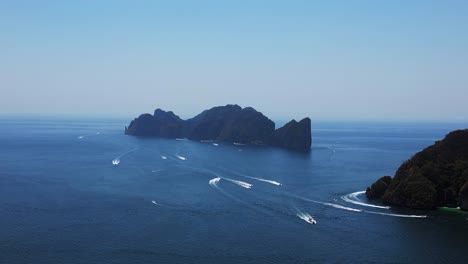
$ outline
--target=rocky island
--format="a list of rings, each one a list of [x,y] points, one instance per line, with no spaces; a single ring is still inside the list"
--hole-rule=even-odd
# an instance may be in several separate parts
[[[282,127],[275,130],[275,123],[260,112],[251,107],[247,107],[243,108],[237,105],[217,106],[206,110],[194,117],[186,120],[182,119],[171,111],[166,112],[160,109],[156,109],[153,115],[147,113],[141,115],[130,122],[129,126],[125,128],[125,134],[129,135],[151,137],[178,138],[186,138],[191,140],[204,141],[212,141],[229,142],[243,144],[269,145],[291,150],[305,152],[310,151],[311,143],[311,122],[310,118],[305,118],[298,122],[293,120]]]
[[[402,164],[396,172],[394,177],[386,176],[382,177],[369,187],[366,192],[367,199],[381,199],[384,203],[416,209],[433,209],[444,206],[451,207],[459,207],[463,210],[468,210],[468,129],[454,131],[448,134],[443,140],[439,141],[416,154],[410,159]]]

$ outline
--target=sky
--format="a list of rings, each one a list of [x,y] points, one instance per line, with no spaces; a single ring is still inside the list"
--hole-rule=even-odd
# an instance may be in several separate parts
[[[468,120],[468,1],[394,0],[356,0],[298,1],[294,0],[196,1],[121,1],[117,0],[49,1],[1,0],[0,5],[0,114],[45,114],[114,116],[131,117],[160,108],[173,111],[183,118],[189,118],[210,107],[235,103],[244,107],[251,106],[273,119],[300,119],[307,116],[317,120]]]

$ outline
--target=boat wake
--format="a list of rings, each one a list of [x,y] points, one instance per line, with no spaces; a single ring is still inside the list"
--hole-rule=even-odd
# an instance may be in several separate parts
[[[317,201],[299,196],[290,194],[290,196],[306,201],[333,207],[339,209],[356,212],[363,213],[374,214],[379,215],[396,217],[409,218],[427,218],[427,215],[415,215],[399,214],[387,213],[379,212],[364,210],[357,209],[333,203],[323,202]]]
[[[160,204],[153,200],[152,203],[156,205],[160,205]]]
[[[152,173],[160,172],[166,170],[164,169],[155,169],[157,170],[152,170]]]
[[[249,183],[241,181],[239,181],[227,178],[222,178],[224,179],[240,186],[248,189],[251,189],[253,185]]]
[[[358,191],[360,192],[356,192],[342,196],[341,195],[341,199],[349,203],[350,203],[362,206],[369,207],[377,208],[382,209],[390,209],[390,206],[382,206],[366,203],[361,201],[358,197],[358,196],[363,194],[366,192],[364,191]]]
[[[184,161],[188,159],[187,158],[176,154],[175,156],[179,159]]]
[[[344,206],[337,204],[330,203],[318,202],[318,203],[329,206],[339,209],[347,210],[350,211],[359,212],[363,212],[363,210],[352,208]]]
[[[276,181],[267,179],[260,178],[247,175],[243,174],[233,171],[227,169],[223,169],[239,176],[240,176],[251,179],[263,182],[269,183],[274,185],[281,186],[282,184]]]
[[[220,177],[216,177],[216,178],[211,179],[209,182],[210,185],[216,187],[218,187],[217,184],[221,179]]]
[[[387,216],[399,217],[408,218],[427,218],[427,215],[410,215],[400,214],[384,213],[369,211],[364,211],[364,212],[372,214],[375,214]]]
[[[310,202],[327,206],[333,207],[339,209],[356,212],[363,212],[363,210],[353,208],[344,206],[337,204],[325,202],[318,201],[310,199],[292,194],[288,194],[293,197],[301,200]]]
[[[295,207],[294,205],[293,208],[292,208],[297,217],[298,217],[306,222],[310,224],[316,224],[317,222],[310,214],[303,212]]]
[[[120,164],[122,158],[132,152],[136,151],[138,149],[136,148],[133,149],[122,154],[113,159],[112,162],[113,165],[119,165],[119,162]]]
[[[89,137],[94,135],[98,135],[102,134],[99,132],[95,132],[97,133],[94,133],[83,135],[77,137],[78,139],[82,139],[86,137]]]

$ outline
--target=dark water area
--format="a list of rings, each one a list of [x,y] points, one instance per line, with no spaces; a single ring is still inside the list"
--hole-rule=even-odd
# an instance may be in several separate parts
[[[468,215],[454,210],[418,211],[368,203],[362,191],[379,177],[393,174],[402,162],[451,131],[468,127],[467,123],[411,123],[313,122],[313,146],[310,154],[301,154],[270,147],[237,146],[226,143],[219,144],[125,136],[122,131],[128,120],[108,119],[20,118],[0,117],[0,263],[304,263],[465,263],[464,256],[468,247]],[[306,222],[311,216],[318,222],[314,225]]]

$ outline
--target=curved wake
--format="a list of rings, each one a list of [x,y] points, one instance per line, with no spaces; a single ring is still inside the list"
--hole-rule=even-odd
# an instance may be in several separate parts
[[[365,191],[360,191],[341,196],[341,199],[347,202],[362,206],[377,208],[382,209],[389,209],[392,207],[388,206],[382,206],[365,203],[359,200],[357,196],[365,193]]]
[[[212,186],[216,186],[217,188],[217,183],[222,179],[219,177],[218,177],[211,179],[209,182],[209,184]]]
[[[291,194],[288,194],[291,196],[302,200],[311,202],[324,205],[333,207],[339,209],[340,209],[357,212],[361,212],[365,213],[381,215],[386,216],[400,217],[407,218],[427,218],[427,215],[408,215],[402,214],[384,213],[372,211],[362,210],[344,206],[338,204],[323,202],[313,200],[299,196]]]

